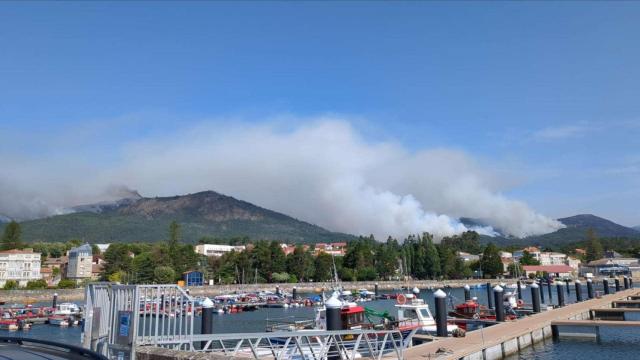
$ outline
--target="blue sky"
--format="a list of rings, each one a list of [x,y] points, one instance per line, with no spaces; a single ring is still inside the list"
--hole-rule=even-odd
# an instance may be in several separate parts
[[[5,157],[46,158],[74,155],[99,166],[121,162],[122,146],[199,125],[206,119],[232,118],[257,123],[288,115],[295,122],[325,114],[345,116],[367,141],[394,141],[411,150],[442,148],[461,150],[482,164],[516,173],[515,183],[503,192],[552,218],[590,212],[630,225],[640,225],[640,46],[640,3],[636,2],[210,2],[29,2],[0,3],[0,152]]]

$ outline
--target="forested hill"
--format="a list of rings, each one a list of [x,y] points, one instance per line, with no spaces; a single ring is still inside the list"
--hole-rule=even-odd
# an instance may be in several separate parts
[[[149,198],[137,197],[116,202],[75,207],[76,212],[69,214],[22,222],[24,241],[66,241],[73,238],[95,243],[120,242],[152,242],[166,240],[169,224],[175,220],[181,224],[182,237],[185,242],[195,242],[203,237],[223,238],[246,237],[256,240],[261,239],[303,243],[329,242],[351,240],[353,235],[331,232],[318,226],[224,195],[209,191],[181,196]]]

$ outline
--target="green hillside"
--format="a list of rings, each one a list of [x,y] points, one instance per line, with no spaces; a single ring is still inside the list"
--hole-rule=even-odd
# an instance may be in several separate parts
[[[93,243],[120,242],[148,242],[161,241],[167,239],[167,230],[171,221],[178,221],[182,227],[182,236],[185,242],[194,242],[203,237],[228,238],[245,236],[254,239],[277,240],[300,243],[330,242],[350,240],[352,235],[331,232],[325,229],[255,205],[213,192],[204,192],[190,195],[159,198],[142,198],[113,205],[105,205],[79,208],[92,208],[96,211],[85,211],[22,222],[24,240],[29,242],[42,241],[48,242],[80,239]]]

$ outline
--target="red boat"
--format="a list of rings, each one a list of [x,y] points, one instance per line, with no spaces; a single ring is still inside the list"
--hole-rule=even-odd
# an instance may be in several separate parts
[[[454,310],[450,311],[448,315],[455,318],[462,319],[467,319],[484,320],[495,321],[496,319],[495,311],[484,306],[478,303],[477,300],[472,299],[460,304],[456,305]],[[454,321],[454,323],[463,329],[467,330],[467,322],[458,322]],[[505,320],[515,320],[517,317],[511,314],[505,314]]]

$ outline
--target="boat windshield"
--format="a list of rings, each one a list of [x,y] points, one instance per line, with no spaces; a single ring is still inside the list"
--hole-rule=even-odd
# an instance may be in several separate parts
[[[424,308],[426,309],[421,309],[419,310],[423,318],[430,318],[431,316],[431,315],[428,310],[428,309]]]

